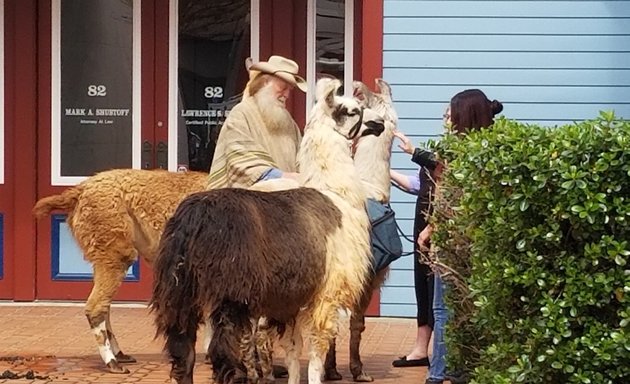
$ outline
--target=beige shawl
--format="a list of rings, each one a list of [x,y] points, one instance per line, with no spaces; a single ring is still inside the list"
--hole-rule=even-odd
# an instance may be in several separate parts
[[[301,138],[301,134],[296,124],[284,130],[269,131],[265,125],[258,107],[253,97],[246,97],[231,110],[222,127],[217,143],[210,171],[207,189],[230,187],[245,188],[249,187],[258,181],[265,172],[271,168],[276,168],[288,172],[296,172],[296,156]]]

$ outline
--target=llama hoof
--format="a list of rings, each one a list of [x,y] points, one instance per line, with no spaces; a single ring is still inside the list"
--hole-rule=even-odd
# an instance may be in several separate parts
[[[204,358],[204,364],[212,365],[210,364],[212,364],[211,360],[210,355],[206,354]]]
[[[368,374],[364,372],[361,372],[360,374],[354,377],[354,381],[357,382],[373,382],[374,380],[374,378]]]
[[[128,369],[122,366],[115,360],[111,360],[107,365],[108,370],[110,373],[119,374],[129,374],[130,372]]]
[[[118,352],[115,357],[116,357],[116,360],[120,363],[136,363],[137,361],[136,359],[129,355],[127,355],[121,352]]]
[[[274,378],[283,378],[288,377],[288,370],[286,367],[278,365],[272,365],[272,374]]]
[[[324,378],[325,381],[337,381],[342,380],[342,375],[335,369],[331,370],[327,370],[325,373]]]

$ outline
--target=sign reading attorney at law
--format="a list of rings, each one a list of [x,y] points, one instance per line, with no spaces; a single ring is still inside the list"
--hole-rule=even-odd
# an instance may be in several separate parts
[[[61,4],[61,82],[60,86],[61,106],[61,176],[87,176],[99,171],[114,168],[127,168],[132,166],[132,38],[133,6],[131,1],[85,0],[63,0]]]

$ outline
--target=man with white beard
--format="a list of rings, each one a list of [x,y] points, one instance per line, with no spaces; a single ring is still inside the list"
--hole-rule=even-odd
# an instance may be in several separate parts
[[[234,107],[226,119],[219,135],[209,175],[208,189],[230,187],[247,188],[260,181],[278,178],[297,178],[296,157],[301,138],[301,133],[296,123],[286,108],[286,101],[295,87],[305,92],[307,88],[305,80],[298,75],[298,64],[289,59],[274,55],[267,61],[254,64],[248,69],[259,73],[248,83],[248,91],[241,102]]]
[[[207,189],[232,187],[239,188],[248,188],[260,181],[282,178],[297,179],[296,155],[301,141],[301,133],[296,123],[286,108],[286,102],[295,86],[306,93],[306,81],[298,75],[299,66],[294,61],[280,56],[271,56],[267,62],[259,62],[249,67],[250,73],[259,72],[250,81],[242,101],[231,110],[223,125],[218,138],[209,176]],[[274,365],[272,374],[276,377],[282,377],[288,374],[286,367]],[[205,342],[207,348],[212,333],[208,327]]]

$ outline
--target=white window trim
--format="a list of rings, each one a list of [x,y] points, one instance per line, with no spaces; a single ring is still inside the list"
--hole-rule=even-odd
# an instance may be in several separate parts
[[[353,64],[354,52],[354,0],[345,0],[345,5],[344,52],[344,84],[349,85],[344,87],[344,95],[347,97],[352,97],[353,91],[352,83],[354,79],[354,68]]]
[[[76,185],[90,176],[61,176],[61,102],[60,98],[61,74],[61,0],[52,0],[51,47],[51,166],[51,186],[69,186]],[[141,140],[141,4],[141,0],[133,0],[132,59],[132,168],[140,168],[141,162],[140,156]]]
[[[306,101],[306,116],[308,117],[315,101],[315,83],[316,59],[315,55],[316,51],[316,0],[307,0],[307,62],[306,79],[308,87]],[[353,69],[354,49],[354,0],[345,0],[344,31],[344,84],[352,84],[354,68]],[[344,95],[348,97],[352,97],[352,87],[345,86],[344,89]]]
[[[178,15],[178,0],[171,0],[169,6],[169,66],[168,82],[169,86],[168,101],[168,171],[176,171],[178,166],[178,75]],[[260,31],[260,0],[251,0],[250,7],[250,56],[254,62],[259,62],[260,49],[259,45],[260,41],[259,35]]]
[[[5,159],[6,155],[5,148],[5,136],[4,129],[5,111],[4,107],[5,103],[4,92],[5,87],[4,76],[5,67],[4,48],[4,0],[0,0],[0,184],[4,184],[5,178]]]
[[[260,61],[260,0],[251,0],[250,7],[251,12],[250,23],[251,27],[250,36],[250,56],[255,64]]]

